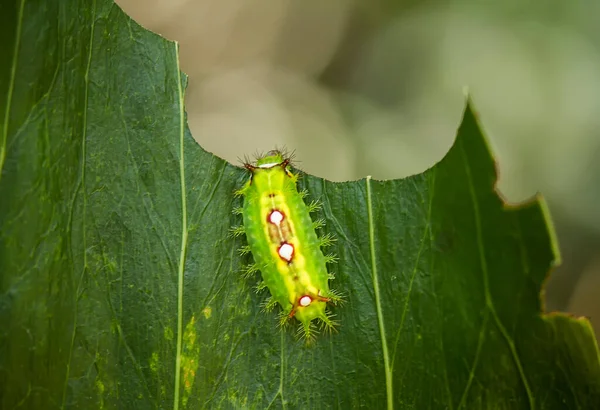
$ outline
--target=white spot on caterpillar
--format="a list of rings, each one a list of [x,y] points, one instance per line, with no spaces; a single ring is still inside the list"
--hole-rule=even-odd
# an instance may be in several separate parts
[[[301,297],[299,301],[300,306],[305,307],[309,305],[312,301],[312,300],[309,295],[304,295],[306,296]]]
[[[280,164],[279,162],[276,162],[272,163],[268,163],[259,165],[258,167],[263,169],[267,168],[271,168],[272,167]]]
[[[279,226],[281,222],[284,218],[284,216],[280,211],[276,210],[273,210],[269,216],[269,222],[278,226]]]
[[[288,243],[284,243],[279,247],[278,252],[278,253],[280,257],[288,262],[290,262],[292,259],[294,251],[294,246]]]

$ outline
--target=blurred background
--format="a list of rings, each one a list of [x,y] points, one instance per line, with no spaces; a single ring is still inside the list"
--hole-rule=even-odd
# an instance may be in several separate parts
[[[296,150],[299,166],[309,173],[335,181],[358,179],[370,174],[377,179],[400,178],[426,170],[441,159],[452,144],[465,104],[464,90],[467,85],[498,160],[500,175],[498,189],[511,204],[521,202],[539,191],[546,197],[556,226],[563,262],[546,283],[546,308],[590,317],[600,337],[600,155],[600,2],[564,0],[483,2],[471,0],[324,0],[116,0],[119,5],[142,26],[180,43],[181,68],[190,76],[185,105],[192,134],[205,149],[235,164],[245,155],[282,146]]]

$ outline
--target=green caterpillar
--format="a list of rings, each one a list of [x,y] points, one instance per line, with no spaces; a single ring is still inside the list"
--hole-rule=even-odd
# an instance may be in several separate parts
[[[294,317],[301,323],[297,333],[309,342],[318,334],[314,322],[320,322],[325,329],[333,329],[338,324],[332,319],[333,315],[325,309],[327,304],[341,302],[341,297],[329,287],[328,281],[334,277],[327,271],[326,264],[336,259],[331,255],[324,255],[320,248],[331,244],[333,238],[328,235],[318,238],[315,229],[323,225],[323,221],[312,221],[309,214],[320,207],[315,201],[307,206],[303,200],[305,193],[298,192],[296,184],[299,175],[291,173],[290,159],[277,149],[259,157],[254,163],[247,162],[243,165],[251,174],[246,184],[236,194],[244,197],[244,205],[239,211],[243,217],[243,226],[236,230],[239,233],[245,232],[249,246],[242,248],[242,253],[251,252],[255,262],[245,272],[252,273],[260,270],[263,281],[258,288],[268,288],[271,295],[264,307],[268,312],[278,304],[282,307],[279,322],[282,326]]]

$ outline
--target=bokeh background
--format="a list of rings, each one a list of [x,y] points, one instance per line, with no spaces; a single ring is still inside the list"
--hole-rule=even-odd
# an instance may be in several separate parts
[[[300,167],[311,174],[337,181],[356,179],[369,175],[379,179],[399,178],[422,172],[441,159],[452,144],[464,107],[466,86],[470,92],[498,160],[500,178],[497,187],[509,203],[520,203],[539,191],[547,198],[558,234],[563,263],[547,281],[544,297],[548,311],[559,310],[589,317],[600,336],[600,24],[600,2],[559,0],[486,2],[464,0],[116,0],[119,5],[140,24],[180,44],[181,68],[190,76],[185,103],[193,137],[207,150],[234,163],[249,154],[282,146],[295,150]]]

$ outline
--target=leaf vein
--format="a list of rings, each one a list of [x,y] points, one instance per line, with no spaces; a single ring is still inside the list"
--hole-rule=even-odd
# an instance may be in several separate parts
[[[24,9],[25,0],[21,0],[17,18],[16,37],[13,54],[13,59],[11,67],[11,76],[6,98],[6,105],[1,144],[0,145],[0,179],[1,181],[3,168],[6,156],[9,122],[13,95],[18,62],[20,44],[22,32],[23,13]]]
[[[90,31],[90,37],[88,45],[89,50],[84,78],[85,87],[84,92],[84,101],[82,126],[81,167],[81,171],[77,185],[73,195],[69,220],[69,232],[71,231],[76,200],[81,190],[83,191],[82,198],[82,236],[83,264],[77,287],[75,292],[74,303],[73,326],[67,361],[61,408],[65,408],[68,384],[70,376],[70,369],[77,330],[78,312],[78,308],[81,288],[87,269],[87,259],[86,222],[87,202],[86,189],[85,187],[87,147],[87,120],[89,100],[89,75],[91,66],[93,51],[93,43],[95,27],[96,5],[96,0],[94,0],[92,5],[93,15]]]
[[[489,283],[489,273],[483,237],[483,230],[481,222],[481,215],[469,163],[461,141],[460,147],[466,172],[470,195],[473,205],[473,212],[475,220],[477,243],[484,283],[485,301],[487,309],[491,313],[495,323],[506,342],[508,346],[527,394],[530,408],[535,408],[535,402],[515,345],[513,340],[502,323],[495,309],[490,290]]]

